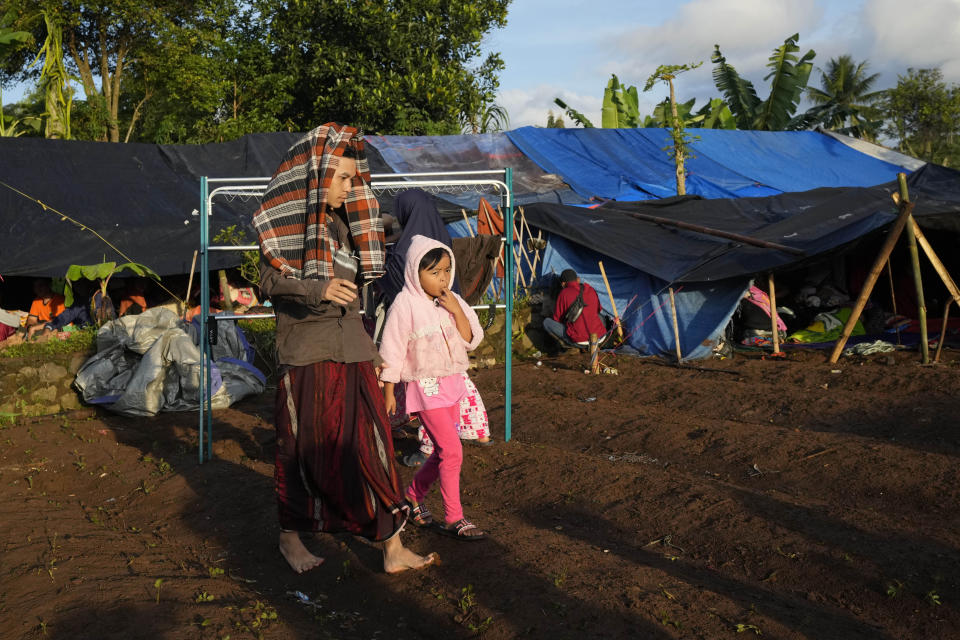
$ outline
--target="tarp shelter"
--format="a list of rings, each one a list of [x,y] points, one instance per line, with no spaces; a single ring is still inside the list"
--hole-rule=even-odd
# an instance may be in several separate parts
[[[0,230],[6,240],[0,256],[0,275],[62,276],[70,264],[95,264],[105,260],[126,261],[88,231],[96,231],[134,261],[145,264],[161,275],[188,273],[198,238],[199,177],[270,177],[287,149],[303,135],[298,133],[251,134],[232,142],[195,145],[126,144],[0,137]],[[371,174],[514,168],[514,193],[517,201],[585,202],[555,176],[549,176],[521,153],[504,133],[469,136],[419,137],[375,136],[367,140]],[[250,221],[257,202],[236,199],[231,202],[218,200],[214,234],[223,227],[235,224],[248,230],[248,239],[253,240]],[[477,194],[467,199],[444,195],[439,207],[459,216],[460,206],[476,207]],[[238,264],[238,255],[222,252],[211,258],[214,269]],[[393,195],[381,197],[381,210],[390,212]],[[377,149],[381,149],[391,160],[387,163]]]
[[[693,156],[687,159],[686,194],[712,198],[737,198],[805,191],[821,187],[844,187],[873,186],[895,179],[896,173],[913,169],[885,161],[853,149],[836,138],[813,131],[794,132],[784,131],[775,132],[699,129],[688,132],[696,137],[689,146]],[[557,175],[583,197],[635,201],[676,196],[675,171],[672,157],[664,150],[673,143],[667,129],[550,129],[524,126],[507,134],[516,146],[544,170]]]
[[[597,264],[602,259],[617,305],[623,316],[629,347],[644,355],[672,354],[674,342],[667,288],[671,283],[678,292],[676,296],[682,350],[685,360],[708,356],[747,287],[750,275],[790,267],[804,260],[812,260],[889,225],[898,214],[891,196],[897,189],[896,181],[873,187],[849,188],[825,188],[761,198],[711,200],[694,197],[634,203],[608,203],[592,210],[544,203],[524,207],[528,224],[549,233],[550,240],[543,259],[543,273],[573,268],[599,292],[604,308],[611,308]],[[960,172],[928,164],[907,178],[911,200],[917,204],[913,214],[923,228],[960,231]],[[632,214],[646,214],[728,231],[802,250],[801,256],[774,249],[751,246],[717,237],[640,220]]]

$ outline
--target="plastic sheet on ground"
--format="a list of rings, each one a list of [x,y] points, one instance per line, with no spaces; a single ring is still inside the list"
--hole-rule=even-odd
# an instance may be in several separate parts
[[[137,316],[127,316],[106,324],[98,331],[97,342],[98,353],[85,362],[78,372],[74,383],[86,403],[100,405],[120,414],[134,416],[152,416],[162,411],[189,411],[199,409],[200,351],[196,343],[197,333],[196,327],[183,323],[177,315],[168,309],[154,307]],[[243,335],[230,320],[218,323],[218,343],[212,347],[214,363],[211,372],[212,408],[226,408],[246,396],[263,392],[266,381],[264,375],[251,364],[253,355]]]

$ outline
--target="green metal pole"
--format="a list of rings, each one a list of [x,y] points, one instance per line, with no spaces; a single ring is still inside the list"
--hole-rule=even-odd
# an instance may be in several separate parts
[[[905,228],[912,267],[913,275],[917,298],[918,310],[918,321],[920,326],[921,342],[922,364],[929,364],[929,350],[925,303],[916,238],[911,218],[907,223]],[[909,202],[909,197],[905,173],[898,173],[899,190],[901,202],[905,203]]]
[[[514,217],[514,210],[512,196],[512,168],[504,168],[504,180],[507,187],[507,208],[506,217],[511,224],[504,224],[504,233],[508,239],[505,253],[506,263],[506,306],[505,331],[505,443],[511,439],[512,424],[512,323],[513,317],[515,272],[513,239]]]
[[[208,200],[208,187],[207,176],[202,176],[201,181],[200,236],[200,292],[201,302],[200,325],[200,342],[199,418],[198,433],[198,455],[200,464],[204,463],[204,432],[206,425],[205,417],[207,412],[206,399],[210,383],[206,359],[207,344],[207,332],[206,321],[209,308],[209,288],[208,249],[209,237],[207,204]]]

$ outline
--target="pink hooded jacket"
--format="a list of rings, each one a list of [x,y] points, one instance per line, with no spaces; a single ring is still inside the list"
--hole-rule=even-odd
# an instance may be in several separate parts
[[[461,297],[451,292],[458,300],[470,324],[472,339],[468,344],[457,330],[453,315],[443,307],[435,304],[432,297],[425,293],[420,284],[418,268],[421,260],[428,251],[438,247],[445,248],[450,256],[451,266],[455,271],[454,257],[451,250],[440,242],[417,234],[412,240],[406,255],[404,287],[396,297],[388,312],[379,353],[384,361],[380,378],[386,382],[410,381],[430,377],[441,377],[466,372],[469,364],[467,352],[474,349],[483,338],[483,332],[476,314]]]

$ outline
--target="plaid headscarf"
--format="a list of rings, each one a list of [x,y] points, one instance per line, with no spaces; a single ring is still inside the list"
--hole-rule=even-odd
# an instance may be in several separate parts
[[[328,279],[334,277],[333,267],[334,251],[327,223],[329,206],[326,201],[328,190],[336,170],[332,158],[342,156],[349,145],[356,153],[357,174],[353,179],[353,187],[344,204],[355,249],[359,255],[361,274],[367,278],[379,277],[383,273],[384,257],[384,232],[378,204],[369,185],[370,177],[362,135],[355,128],[334,123],[328,123],[313,130],[289,149],[269,184],[261,205],[253,219],[261,249],[268,262],[285,276],[300,279]]]

